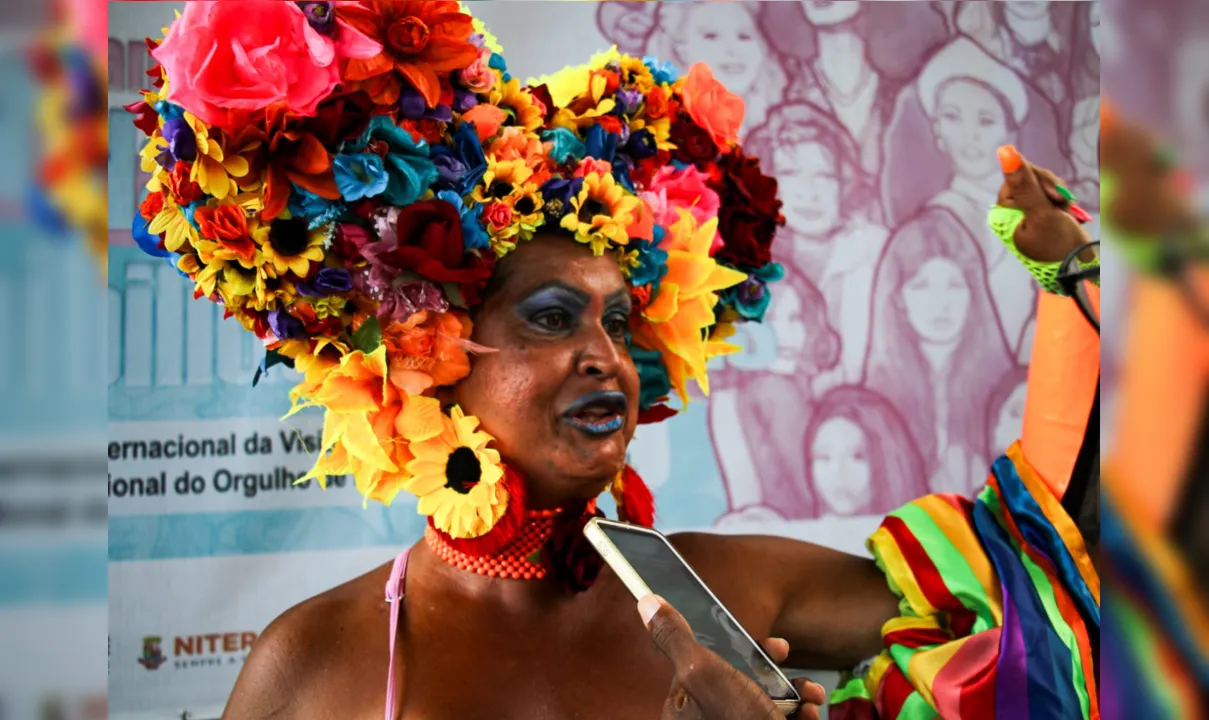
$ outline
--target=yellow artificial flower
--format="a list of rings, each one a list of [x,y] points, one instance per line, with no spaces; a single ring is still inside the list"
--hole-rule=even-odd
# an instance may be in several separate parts
[[[295,481],[300,482],[314,478],[324,487],[327,476],[352,474],[366,505],[372,498],[389,505],[402,487],[406,474],[403,468],[412,459],[406,444],[396,437],[396,424],[402,408],[402,398],[387,378],[386,346],[382,344],[370,354],[359,350],[344,354],[336,365],[326,361],[308,368],[306,379],[291,392],[293,407],[282,419],[288,418],[306,407],[317,406],[326,408],[319,459],[310,471]],[[296,366],[305,353],[296,358]]]
[[[623,55],[618,59],[621,72],[621,85],[635,89],[645,94],[654,88],[655,84],[654,76],[647,65],[640,58],[629,55]]]
[[[527,80],[526,86],[534,87],[542,84],[546,84],[556,107],[565,107],[573,100],[587,94],[589,89],[591,71],[603,67],[611,61],[620,61],[623,57],[614,44],[610,49],[593,56],[586,65],[569,66],[551,75],[544,75],[539,78]]]
[[[182,210],[171,197],[171,193],[165,192],[163,196],[163,206],[159,213],[151,220],[147,231],[153,235],[164,234],[164,240],[165,248],[172,252],[186,252],[182,248],[193,247],[200,238],[198,232],[189,221]]]
[[[499,160],[489,157],[487,170],[479,184],[473,190],[472,197],[476,202],[483,204],[519,196],[523,191],[522,187],[533,175],[533,170],[528,166],[523,158],[508,160]]]
[[[474,33],[484,36],[484,47],[488,48],[494,53],[503,55],[504,51],[498,40],[487,28],[483,21],[475,17],[472,24]],[[472,14],[464,1],[460,5],[461,11],[468,15]]]
[[[279,278],[289,272],[302,279],[309,275],[312,263],[321,263],[325,257],[324,248],[331,232],[324,226],[308,231],[303,221],[294,222],[279,220],[272,224],[262,224],[257,220],[249,219],[249,227],[255,242]]]
[[[574,233],[575,239],[590,246],[595,256],[602,256],[609,245],[624,246],[629,242],[627,228],[632,223],[640,200],[626,191],[610,174],[593,173],[586,174],[581,191],[572,200],[573,211],[562,217],[561,227]]]
[[[705,394],[709,393],[706,365],[709,359],[738,349],[725,342],[728,328],[719,328],[711,338],[706,331],[717,322],[714,312],[719,292],[739,284],[747,278],[746,274],[718,264],[708,253],[716,233],[717,219],[712,219],[700,226],[687,210],[680,210],[680,219],[670,229],[663,245],[668,252],[667,271],[653,300],[641,311],[644,322],[635,331],[635,339],[641,345],[661,352],[673,386],[684,403],[688,402],[687,381],[694,378]]]
[[[440,403],[436,399],[419,396],[407,397],[405,408],[399,419],[400,432],[407,440],[412,459],[405,467],[410,476],[404,483],[404,488],[419,497],[418,512],[432,517],[435,526],[452,537],[463,539],[479,537],[491,530],[506,511],[508,496],[502,484],[504,473],[498,451],[488,447],[493,437],[478,429],[479,419],[465,416],[459,406],[453,407],[448,416],[441,412]]]
[[[244,178],[251,168],[248,160],[241,153],[249,148],[236,149],[225,147],[231,140],[219,130],[215,136],[211,136],[208,126],[189,112],[184,112],[184,119],[194,133],[197,149],[197,156],[191,169],[191,178],[208,194],[219,200],[238,193],[239,189],[234,178]]]
[[[513,119],[509,125],[521,128],[530,133],[534,132],[543,125],[544,119],[542,108],[535,103],[533,97],[528,93],[523,91],[518,79],[514,77],[505,82],[496,83],[489,95],[489,103],[512,113]]]

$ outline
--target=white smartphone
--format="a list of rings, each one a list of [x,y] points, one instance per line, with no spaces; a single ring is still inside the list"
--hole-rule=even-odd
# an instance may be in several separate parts
[[[801,705],[800,696],[790,681],[753,638],[748,634],[666,538],[655,530],[594,517],[586,526],[583,533],[637,599],[653,592],[663,598],[686,618],[698,642],[716,653],[762,688],[785,715],[792,715]]]

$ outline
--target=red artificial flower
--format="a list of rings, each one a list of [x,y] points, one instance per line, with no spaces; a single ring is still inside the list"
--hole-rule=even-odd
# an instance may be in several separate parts
[[[542,559],[548,575],[569,592],[581,592],[589,589],[598,577],[604,561],[582,532],[591,518],[604,516],[592,500],[584,506],[577,508],[570,508],[555,520],[555,528],[542,553]]]
[[[262,218],[267,221],[277,218],[286,208],[294,184],[328,200],[339,200],[341,196],[334,178],[331,155],[320,140],[298,123],[298,119],[289,114],[284,105],[278,104],[265,110],[263,127],[255,126],[249,127],[247,132],[261,140],[263,144],[254,159],[253,168],[263,172],[265,179],[265,197]]]
[[[488,222],[492,229],[499,231],[505,229],[512,223],[513,215],[511,206],[503,202],[493,202],[491,205],[487,206],[483,215],[484,219]]]
[[[645,410],[640,410],[638,416],[638,424],[656,424],[676,415],[679,412],[665,404],[657,404]]]
[[[135,115],[133,123],[136,127],[149,137],[153,134],[158,127],[158,122],[159,114],[144,100],[140,100],[133,103],[123,106],[125,110]]]
[[[396,223],[397,244],[392,248],[378,247],[388,243],[375,243],[372,252],[369,247],[363,254],[370,255],[371,263],[412,270],[431,282],[457,284],[467,305],[477,302],[494,269],[494,263],[489,259],[465,250],[460,217],[456,208],[445,200],[431,199],[407,206],[399,212]]]
[[[374,104],[366,92],[353,92],[335,96],[321,103],[315,116],[304,121],[302,127],[316,138],[326,147],[335,147],[341,141],[359,138],[371,120]]]
[[[141,217],[150,223],[163,209],[164,205],[164,201],[162,192],[149,192],[140,204],[139,211]]]
[[[780,213],[782,202],[777,197],[778,184],[776,179],[763,173],[757,158],[743,154],[738,148],[720,159],[717,169],[718,179],[709,184],[718,193],[721,201],[718,230],[726,244],[715,256],[718,261],[741,268],[760,268],[771,262],[771,244],[778,226],[785,223]]]
[[[400,76],[420,92],[429,107],[435,107],[440,99],[440,75],[464,69],[479,57],[479,49],[468,41],[473,31],[473,17],[462,12],[457,0],[367,0],[360,4],[342,4],[335,10],[340,19],[383,45],[382,53],[370,59],[350,59],[344,77],[367,91],[380,106],[397,104],[401,91]]]
[[[148,77],[152,78],[153,86],[157,89],[163,88],[164,82],[162,66],[159,62],[155,62],[145,73]],[[149,38],[145,38],[145,44],[149,55],[160,45],[160,41]]]
[[[706,130],[686,118],[679,118],[673,123],[671,131],[671,140],[677,147],[674,153],[675,158],[682,162],[700,165],[714,160],[718,153],[718,148],[711,136]]]
[[[598,118],[598,123],[605,131],[616,135],[620,135],[622,131],[621,120],[615,116],[607,115]]]
[[[224,205],[212,208],[204,207],[197,209],[194,216],[202,236],[216,241],[222,246],[234,252],[249,263],[254,259],[256,248],[248,230],[246,215],[243,209],[237,205]]]
[[[620,521],[649,528],[653,527],[655,515],[654,499],[652,493],[639,474],[627,464],[622,471],[620,497],[615,497]]]
[[[670,163],[672,155],[670,151],[661,149],[653,156],[636,162],[630,173],[631,180],[640,188],[645,188],[650,185],[654,177],[661,169]]]
[[[190,166],[182,161],[177,161],[169,174],[166,182],[176,204],[180,206],[185,206],[203,198],[204,194],[199,185],[190,179]]]
[[[591,72],[591,77],[603,77],[606,81],[606,85],[604,93],[604,97],[613,96],[620,86],[621,76],[616,72],[604,69],[598,69]]]
[[[669,97],[667,91],[661,86],[656,86],[647,94],[645,102],[645,115],[650,119],[660,119],[668,116],[669,104]]]
[[[479,537],[466,539],[455,538],[437,528],[433,517],[429,517],[428,524],[448,546],[464,554],[477,557],[484,557],[496,554],[502,550],[518,536],[524,525],[526,515],[525,500],[525,483],[520,475],[505,465],[502,485],[508,496],[505,512],[489,532]]]
[[[549,122],[557,109],[553,101],[552,97],[546,84],[542,84],[537,86],[526,88],[526,90],[532,97],[535,103],[541,106],[543,110],[543,125]]]

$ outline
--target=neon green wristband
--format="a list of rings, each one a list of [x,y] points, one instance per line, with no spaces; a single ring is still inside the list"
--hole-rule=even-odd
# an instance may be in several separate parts
[[[1030,273],[1044,290],[1053,294],[1066,295],[1058,280],[1062,261],[1042,262],[1029,258],[1020,252],[1014,241],[1015,232],[1025,217],[1024,211],[1018,209],[999,206],[993,206],[989,212],[988,223],[994,233]],[[1080,270],[1099,266],[1099,256],[1089,263],[1080,263]]]

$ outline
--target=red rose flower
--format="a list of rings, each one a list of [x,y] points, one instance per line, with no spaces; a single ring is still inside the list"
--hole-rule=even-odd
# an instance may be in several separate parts
[[[543,109],[543,124],[548,123],[553,116],[556,109],[547,85],[543,84],[525,89],[532,97],[536,104],[540,104]]]
[[[744,154],[738,148],[720,159],[717,168],[717,179],[709,184],[718,193],[721,201],[718,229],[726,245],[716,255],[717,261],[741,268],[760,268],[771,262],[771,244],[778,226],[784,224],[784,218],[780,215],[781,201],[777,196],[778,183],[775,178],[763,174],[758,159]]]
[[[512,208],[504,202],[495,202],[485,208],[484,217],[491,227],[496,230],[502,230],[506,228],[512,223],[513,215]]]
[[[375,265],[411,270],[428,280],[438,283],[450,283],[458,285],[467,304],[476,302],[492,273],[494,263],[489,259],[465,250],[460,217],[456,208],[444,200],[433,199],[414,203],[400,210],[396,219],[395,238],[377,242],[363,248],[362,255]]]
[[[190,167],[185,162],[177,161],[169,175],[167,182],[168,187],[177,205],[184,206],[202,198],[204,194],[199,185],[190,179]]]
[[[701,164],[714,160],[718,153],[718,148],[711,136],[707,131],[689,120],[682,118],[674,121],[671,132],[671,139],[677,146],[674,155],[676,159],[686,163]]]
[[[216,241],[222,246],[234,252],[250,263],[255,257],[256,247],[249,233],[244,209],[237,205],[224,205],[213,208],[203,207],[196,209],[194,217],[199,227],[202,237]]]
[[[593,505],[577,510],[573,508],[557,519],[555,528],[542,553],[542,560],[549,576],[569,592],[581,592],[589,589],[599,575],[604,563],[600,555],[585,537],[583,531],[588,521],[594,517],[603,517],[603,513]]]
[[[149,222],[153,220],[162,210],[164,206],[164,202],[162,192],[150,192],[141,203],[139,210],[141,217]]]

